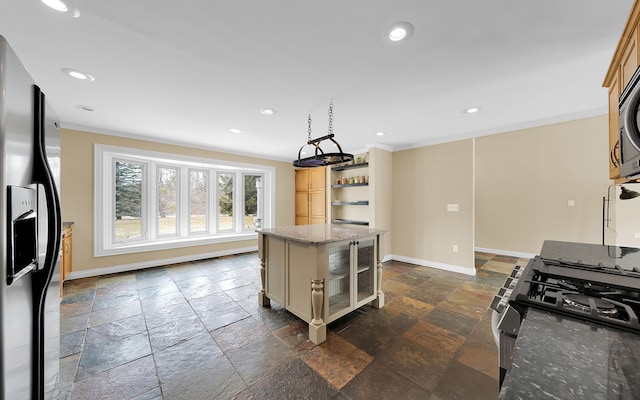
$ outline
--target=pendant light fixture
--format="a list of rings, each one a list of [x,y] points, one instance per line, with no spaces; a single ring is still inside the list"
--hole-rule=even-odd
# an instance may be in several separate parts
[[[351,161],[355,158],[352,154],[344,153],[338,142],[333,139],[333,104],[331,99],[328,113],[329,119],[328,135],[314,139],[311,139],[311,121],[311,115],[308,116],[308,139],[307,144],[303,145],[299,150],[297,159],[293,161],[293,166],[304,168],[318,167]],[[329,140],[340,152],[324,152],[320,146],[321,142]],[[311,157],[301,158],[303,150],[307,145],[312,145],[314,148],[314,153]]]

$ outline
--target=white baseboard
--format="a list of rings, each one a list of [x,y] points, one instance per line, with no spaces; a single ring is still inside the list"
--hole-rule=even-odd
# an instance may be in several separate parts
[[[435,268],[468,275],[476,275],[475,268],[471,268],[454,265],[446,264],[438,262],[396,255],[393,254],[385,257],[385,261],[388,258],[394,260],[413,264],[423,266],[431,267]]]
[[[521,258],[533,258],[537,255],[535,254],[520,252],[511,251],[498,249],[483,248],[477,247],[476,246],[475,251],[509,256]]]
[[[225,250],[216,252],[195,254],[184,256],[164,259],[154,260],[137,263],[119,265],[80,271],[73,271],[68,275],[67,280],[79,279],[84,278],[104,275],[123,272],[129,272],[147,268],[167,265],[224,256],[251,252],[259,250],[257,246],[251,246],[242,248]]]

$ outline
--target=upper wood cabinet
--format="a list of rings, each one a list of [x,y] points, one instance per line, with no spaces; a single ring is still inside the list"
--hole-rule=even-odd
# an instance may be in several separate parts
[[[633,6],[605,78],[603,86],[608,88],[608,109],[609,115],[608,134],[609,138],[608,145],[607,154],[609,161],[609,174],[610,178],[615,180],[620,178],[619,161],[620,163],[620,152],[618,118],[619,109],[618,108],[619,97],[627,84],[640,64],[638,46],[640,30],[639,26],[640,6],[639,1],[636,0]]]
[[[326,224],[326,167],[316,167],[314,168],[296,170],[295,181],[295,221],[296,225],[311,224]]]

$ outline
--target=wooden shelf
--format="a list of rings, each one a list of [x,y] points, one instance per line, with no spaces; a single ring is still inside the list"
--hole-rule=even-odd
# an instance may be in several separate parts
[[[333,172],[334,171],[341,171],[351,169],[363,168],[368,167],[368,162],[364,162],[366,163],[362,163],[356,164],[346,165],[334,167],[331,168]]]
[[[330,272],[329,276],[329,280],[332,281],[341,280],[346,278],[349,276],[348,273],[332,273]]]
[[[352,184],[334,184],[330,186],[333,188],[352,187],[355,186],[368,186],[368,183],[356,183]]]
[[[368,226],[369,224],[368,222],[364,221],[360,221],[341,219],[333,219],[330,221],[334,224],[344,224],[361,225]]]
[[[360,201],[353,201],[349,202],[335,201],[331,203],[334,206],[356,205],[369,205],[369,201],[367,200],[364,200]]]

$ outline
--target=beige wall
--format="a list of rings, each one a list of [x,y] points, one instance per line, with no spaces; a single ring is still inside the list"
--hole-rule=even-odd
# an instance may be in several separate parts
[[[544,240],[548,239],[596,243],[601,242],[602,200],[610,183],[608,177],[607,130],[608,123],[606,115],[483,137],[476,139],[476,247],[534,254],[538,254]],[[576,206],[568,207],[568,200],[574,200]]]
[[[102,144],[199,157],[257,164],[276,167],[276,191],[275,195],[276,211],[276,225],[294,225],[294,168],[288,163],[280,162],[199,149],[92,133],[66,129],[61,130],[61,197],[63,221],[73,221],[73,271],[76,272],[109,267],[150,263],[154,261],[187,257],[196,254],[210,254],[257,246],[257,240],[188,247],[176,249],[94,258],[93,254],[94,154],[94,144]]]
[[[377,148],[370,148],[372,226],[388,230],[383,254],[404,261],[473,273],[474,263],[474,248],[491,249],[506,253],[537,254],[545,239],[600,243],[602,200],[610,183],[607,174],[607,116],[596,117],[391,153]],[[294,169],[288,163],[152,142],[64,129],[61,134],[61,194],[64,221],[73,221],[73,270],[80,271],[186,257],[195,254],[226,252],[256,246],[255,240],[97,258],[93,258],[93,156],[95,143],[272,166],[276,168],[276,226],[294,225]],[[459,204],[459,212],[447,212],[447,204]],[[574,200],[575,207],[567,207],[567,200]],[[452,245],[458,245],[459,253],[452,252]]]
[[[473,162],[474,156],[474,144],[472,139],[401,151],[393,153],[392,183],[392,252],[395,259],[456,270],[467,273],[474,273],[474,212],[473,208],[474,196]],[[447,212],[447,204],[459,204],[459,212]],[[458,253],[452,252],[453,244],[458,246]]]
[[[371,226],[377,229],[383,229],[387,230],[383,238],[384,247],[381,253],[384,256],[390,255],[392,251],[391,245],[392,243],[392,202],[393,192],[391,191],[393,179],[392,173],[393,169],[393,153],[379,148],[369,148],[370,176],[369,188],[371,196],[370,202],[371,218]]]

